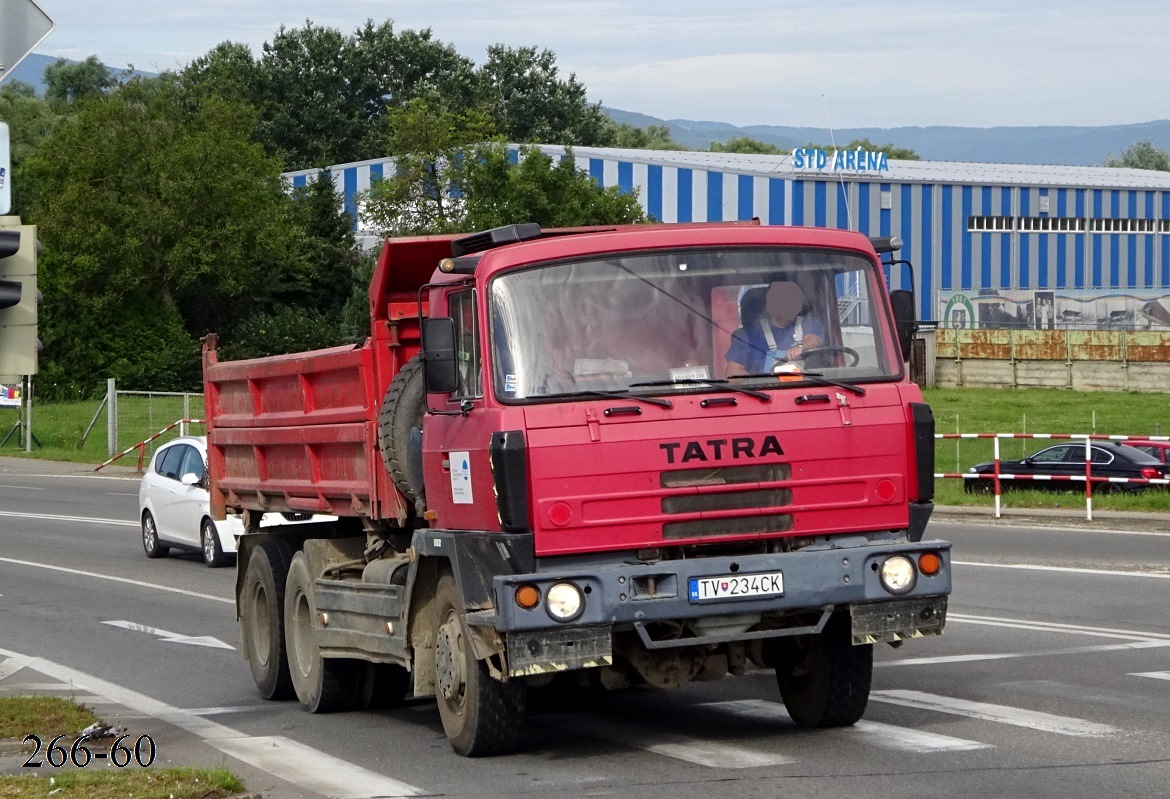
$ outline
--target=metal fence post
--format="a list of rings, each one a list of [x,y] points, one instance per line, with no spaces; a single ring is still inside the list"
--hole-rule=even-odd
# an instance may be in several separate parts
[[[107,428],[108,454],[111,458],[118,452],[117,445],[118,434],[117,425],[118,421],[117,404],[116,381],[113,377],[107,380]]]
[[[31,376],[24,377],[25,407],[24,431],[25,437],[25,453],[31,453],[33,440],[32,427],[33,397],[32,393],[33,387],[33,380]]]
[[[184,437],[188,435],[188,421],[190,418],[190,396],[186,391],[183,395],[183,412],[182,421],[180,425],[180,435]]]

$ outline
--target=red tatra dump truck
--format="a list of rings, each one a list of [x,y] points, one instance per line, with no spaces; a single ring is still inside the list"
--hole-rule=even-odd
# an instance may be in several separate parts
[[[295,695],[312,713],[391,704],[407,696],[434,696],[452,748],[466,756],[514,750],[523,728],[527,688],[565,672],[604,688],[644,685],[663,688],[744,673],[749,664],[775,670],[780,696],[795,724],[816,728],[853,724],[867,707],[875,643],[942,633],[951,586],[949,542],[922,539],[933,506],[934,416],[904,367],[914,327],[913,290],[887,292],[882,258],[899,244],[844,231],[749,224],[654,225],[548,231],[527,223],[467,236],[388,239],[369,289],[370,335],[364,344],[236,362],[217,362],[215,336],[205,339],[204,368],[212,514],[243,513],[236,590],[243,649],[261,693],[270,699]],[[336,515],[329,524],[259,528],[266,510]]]

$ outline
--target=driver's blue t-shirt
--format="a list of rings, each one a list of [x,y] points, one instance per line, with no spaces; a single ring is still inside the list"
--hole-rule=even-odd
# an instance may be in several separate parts
[[[757,322],[735,331],[729,348],[725,357],[727,361],[742,365],[749,374],[768,371],[769,345],[761,324]],[[796,321],[780,329],[769,322],[777,350],[773,355],[774,359],[783,360],[788,349],[801,343],[796,337]],[[801,316],[802,336],[816,335],[823,343],[826,331],[823,323],[811,316]]]

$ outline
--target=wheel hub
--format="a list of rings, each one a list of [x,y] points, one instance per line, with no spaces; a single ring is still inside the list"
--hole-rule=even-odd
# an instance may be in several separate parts
[[[465,679],[463,665],[462,637],[458,619],[451,618],[439,628],[436,641],[435,662],[438,688],[445,699],[449,701],[456,701],[461,694]]]

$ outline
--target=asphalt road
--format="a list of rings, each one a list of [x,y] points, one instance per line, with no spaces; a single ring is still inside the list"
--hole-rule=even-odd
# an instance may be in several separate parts
[[[269,798],[323,795],[561,796],[684,797],[857,797],[971,795],[1049,797],[1170,796],[1170,534],[935,523],[929,533],[955,542],[955,586],[947,635],[876,650],[875,688],[863,722],[850,730],[800,731],[786,719],[772,675],[763,671],[671,692],[571,693],[533,692],[523,753],[507,757],[467,761],[450,752],[432,701],[419,701],[398,710],[310,716],[295,703],[262,702],[239,652],[232,603],[233,569],[208,570],[195,554],[148,561],[142,554],[136,519],[136,480],[0,472],[0,678],[6,651],[52,662],[57,681],[78,672],[81,689],[100,684],[148,713],[185,725],[193,741],[212,740],[223,763],[286,773],[259,786]],[[0,682],[1,693],[29,682],[18,674]],[[264,760],[282,747],[287,759]]]

